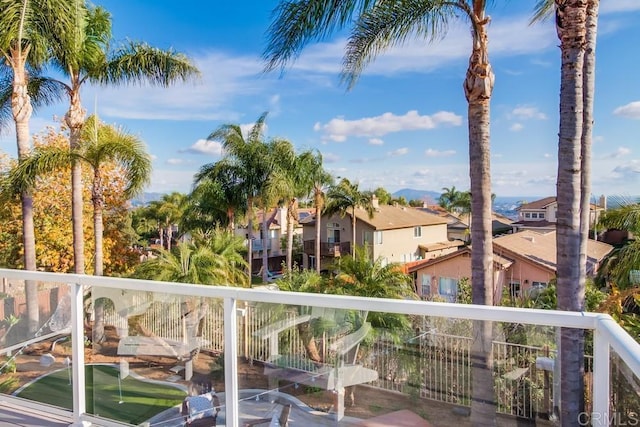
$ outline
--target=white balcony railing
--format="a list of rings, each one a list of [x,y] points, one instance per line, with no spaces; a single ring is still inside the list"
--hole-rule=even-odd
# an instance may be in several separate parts
[[[202,344],[190,341],[188,315],[194,312],[194,306],[174,315],[162,305],[153,318],[149,315],[152,303],[163,304],[175,296],[183,308],[188,300],[196,301],[199,309],[208,309],[217,303],[223,315],[220,330],[211,332],[207,339],[217,341],[224,349],[224,415],[227,426],[238,426],[243,415],[238,403],[247,401],[241,393],[238,371],[239,351],[246,357],[251,352],[265,354],[265,362],[279,355],[278,332],[318,316],[318,312],[333,313],[344,310],[366,313],[372,312],[405,314],[428,319],[462,319],[593,330],[593,384],[591,416],[592,425],[607,426],[618,409],[611,406],[611,361],[614,354],[619,358],[626,374],[637,379],[640,375],[640,346],[608,315],[593,313],[581,313],[451,304],[420,301],[389,300],[318,294],[309,294],[146,281],[127,279],[0,269],[0,276],[10,283],[14,282],[20,284],[27,280],[38,282],[40,288],[69,285],[71,349],[69,371],[73,397],[72,411],[37,403],[5,394],[0,394],[0,404],[9,403],[14,407],[23,407],[58,415],[66,413],[75,425],[124,425],[110,419],[110,414],[95,415],[88,413],[85,391],[85,317],[87,310],[84,299],[87,290],[110,298],[114,305],[111,310],[123,319],[120,323],[116,320],[110,321],[117,328],[120,339],[118,350],[123,358],[132,350],[124,344],[138,346],[129,335],[127,320],[142,313],[150,319],[145,329],[155,328],[156,333],[165,336],[159,356],[171,351],[176,360],[189,361],[189,352]],[[247,334],[239,330],[241,316],[248,304],[307,307],[311,308],[298,310],[295,319],[274,321],[272,314],[264,318],[265,326],[259,331]],[[10,358],[20,354],[28,344],[41,340],[46,326],[56,333],[56,329],[41,320],[39,332],[12,341],[7,325],[0,332],[0,353]],[[348,337],[326,347],[334,352],[336,348],[350,349],[356,343]],[[268,345],[252,350],[247,338],[270,340]],[[344,378],[332,378],[333,371],[329,368],[327,381],[332,381],[334,392],[341,387]],[[307,378],[322,380],[322,373]],[[179,339],[165,337],[175,332]],[[380,378],[388,376],[379,372]],[[191,365],[184,364],[188,371]]]

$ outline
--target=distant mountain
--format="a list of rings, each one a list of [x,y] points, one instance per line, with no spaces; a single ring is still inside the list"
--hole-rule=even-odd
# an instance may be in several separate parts
[[[146,192],[131,201],[132,207],[144,206],[153,201],[161,200],[165,193],[150,192]]]
[[[392,193],[392,196],[397,197],[404,197],[407,201],[414,200],[422,200],[427,202],[431,204],[436,203],[442,193],[433,191],[426,190],[406,189],[402,189]]]

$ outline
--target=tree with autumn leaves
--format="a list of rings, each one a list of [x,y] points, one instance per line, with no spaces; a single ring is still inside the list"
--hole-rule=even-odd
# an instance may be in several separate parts
[[[33,189],[35,234],[37,266],[45,271],[62,272],[73,272],[73,241],[71,231],[71,198],[61,196],[71,193],[70,166],[39,176]],[[127,185],[120,166],[113,162],[105,162],[102,167],[102,182],[105,206],[104,215],[103,249],[104,253],[104,273],[108,275],[128,275],[139,261],[139,255],[131,248],[138,238],[131,226],[129,203],[124,191]],[[3,188],[0,206],[0,265],[9,268],[22,268],[21,217],[20,200],[14,196],[11,189]],[[83,170],[84,216],[83,226],[85,235],[93,235],[94,231],[90,184],[93,180],[93,171]],[[66,129],[58,130],[50,128],[42,133],[34,135],[34,147],[53,147],[64,148],[68,147],[68,136]],[[5,155],[0,157],[0,170],[4,177],[17,163]],[[95,249],[93,240],[86,240],[85,257],[92,260]]]

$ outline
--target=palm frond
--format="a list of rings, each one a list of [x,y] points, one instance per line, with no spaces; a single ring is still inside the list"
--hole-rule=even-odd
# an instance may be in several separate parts
[[[38,75],[29,77],[28,89],[32,105],[35,110],[41,107],[45,107],[64,100],[66,96],[66,87],[64,84],[57,80]]]
[[[555,4],[554,0],[538,0],[534,8],[534,14],[530,21],[530,24],[534,24],[539,22],[543,22],[553,17],[554,16]]]
[[[410,38],[423,38],[430,42],[445,36],[449,19],[454,18],[456,11],[468,11],[463,6],[463,2],[431,0],[406,0],[401,2],[393,1],[381,1],[359,17],[349,37],[343,62],[342,80],[351,88],[355,84],[363,69],[379,54],[390,47],[404,44]]]
[[[609,228],[631,231],[635,233],[640,232],[640,204],[636,203],[622,205],[617,208],[606,211],[599,220],[600,225]]]
[[[109,59],[106,74],[100,77],[101,83],[114,85],[132,83],[140,84],[147,83],[166,87],[175,82],[180,81],[186,82],[195,77],[199,76],[199,71],[186,55],[170,50],[162,50],[143,43],[130,42],[120,47]]]
[[[13,88],[12,83],[13,78],[6,67],[0,67],[0,134],[7,129],[10,123],[12,123],[13,119],[11,100]]]
[[[16,193],[31,190],[35,185],[38,177],[47,175],[54,171],[69,167],[74,159],[78,158],[77,154],[70,151],[66,148],[61,148],[50,146],[37,147],[32,153],[31,153],[20,161],[10,172],[10,182]]]
[[[303,47],[312,40],[321,40],[334,31],[341,29],[352,21],[354,17],[367,10],[375,4],[375,0],[289,0],[280,2],[276,9],[272,12],[273,19],[267,31],[268,44],[263,54],[266,63],[265,70],[270,71],[284,68],[288,62],[298,57]]]
[[[247,141],[251,142],[252,141],[257,141],[261,140],[264,133],[265,125],[266,118],[269,112],[263,112],[251,128],[249,132],[247,137]]]

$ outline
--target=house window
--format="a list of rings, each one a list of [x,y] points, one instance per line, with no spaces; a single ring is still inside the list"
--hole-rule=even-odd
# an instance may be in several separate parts
[[[511,298],[516,298],[520,296],[521,288],[520,283],[518,282],[513,282],[509,284],[509,286],[510,294]]]
[[[544,219],[545,217],[545,213],[539,213],[539,219]]]
[[[531,218],[531,214],[530,213],[526,213],[524,214],[525,218],[529,219]]]
[[[382,235],[382,231],[375,231],[374,234],[374,243],[378,245],[382,244],[383,242]]]
[[[422,276],[421,291],[421,295],[422,297],[426,297],[431,295],[431,275],[423,274]]]
[[[416,226],[418,227],[414,227],[414,237],[421,237],[421,226]]]
[[[529,295],[534,298],[538,296],[543,290],[547,288],[548,284],[545,282],[541,282],[533,281],[530,289],[529,290]]]
[[[538,217],[538,213],[532,213],[531,216],[532,219],[537,219]]]
[[[439,281],[438,290],[439,295],[449,302],[456,302],[457,294],[457,290],[458,280],[454,278],[439,277]]]

